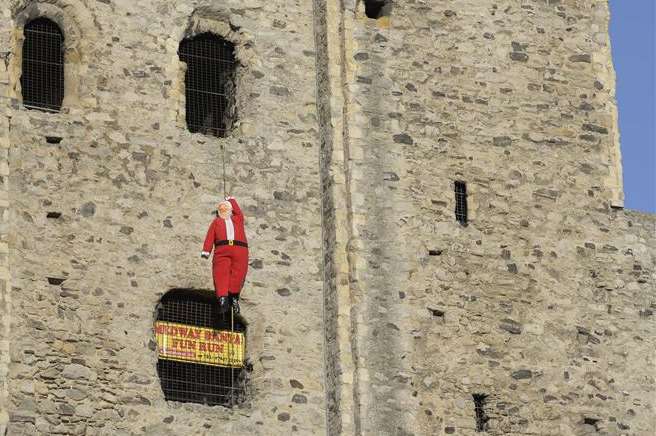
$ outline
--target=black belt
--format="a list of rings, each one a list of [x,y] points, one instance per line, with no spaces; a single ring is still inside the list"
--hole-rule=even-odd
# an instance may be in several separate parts
[[[236,245],[234,246],[248,247],[248,244],[244,242],[236,240],[223,240],[219,241],[215,241],[215,246],[220,246],[227,245],[231,246]]]

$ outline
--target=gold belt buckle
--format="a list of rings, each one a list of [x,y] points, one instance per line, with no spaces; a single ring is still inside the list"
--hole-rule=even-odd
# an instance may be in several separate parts
[[[229,246],[233,246],[234,244],[234,240],[229,240],[228,243]]]

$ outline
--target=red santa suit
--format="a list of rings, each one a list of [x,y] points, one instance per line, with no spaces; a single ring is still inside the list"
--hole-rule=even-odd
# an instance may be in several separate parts
[[[213,278],[215,290],[217,297],[224,297],[229,295],[238,295],[242,288],[246,276],[248,265],[248,248],[244,225],[244,217],[235,198],[227,197],[232,207],[232,215],[224,218],[217,216],[210,225],[203,247],[203,255],[208,256],[214,247],[213,266]]]

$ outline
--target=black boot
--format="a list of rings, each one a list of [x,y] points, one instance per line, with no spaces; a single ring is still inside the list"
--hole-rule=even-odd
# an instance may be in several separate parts
[[[220,314],[224,314],[228,312],[229,306],[229,301],[228,297],[223,296],[218,298],[218,313]]]
[[[230,295],[230,303],[232,307],[232,309],[235,314],[240,314],[239,297],[238,293],[233,295]]]

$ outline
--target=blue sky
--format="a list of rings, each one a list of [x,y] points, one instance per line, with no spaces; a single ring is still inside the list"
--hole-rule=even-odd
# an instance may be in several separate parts
[[[656,0],[610,0],[611,16],[610,30],[612,51],[617,77],[617,96],[619,112],[620,136],[624,175],[625,208],[656,213],[656,146],[655,125],[656,121],[655,104],[656,97],[655,80]]]

